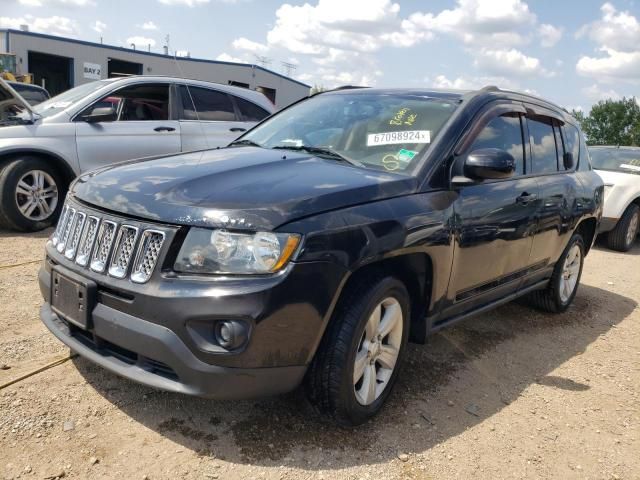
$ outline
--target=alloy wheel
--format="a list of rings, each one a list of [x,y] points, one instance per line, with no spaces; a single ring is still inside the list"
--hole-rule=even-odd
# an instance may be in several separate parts
[[[403,331],[403,313],[400,303],[394,297],[387,297],[376,306],[368,319],[358,345],[354,363],[353,376],[354,389],[357,401],[362,405],[370,405],[382,394],[389,382],[395,369],[401,347]]]
[[[16,205],[23,216],[28,219],[34,221],[41,221],[47,219],[55,212],[59,199],[58,188],[52,176],[48,173],[42,170],[31,170],[24,174],[17,183],[15,194]]]
[[[570,298],[576,288],[580,271],[582,257],[582,253],[579,245],[574,244],[569,251],[565,259],[560,280],[559,291],[560,298],[563,303],[566,303]]]
[[[636,212],[631,219],[628,227],[626,235],[626,239],[627,245],[630,245],[634,242],[638,232],[639,223],[639,219],[640,213]]]

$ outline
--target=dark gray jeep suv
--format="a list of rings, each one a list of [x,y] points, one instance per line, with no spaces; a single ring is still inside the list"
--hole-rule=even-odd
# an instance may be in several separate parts
[[[364,89],[335,91],[313,96],[270,117],[227,147],[116,165],[85,174],[72,183],[58,227],[46,246],[46,259],[38,277],[45,301],[40,316],[52,333],[77,353],[118,374],[164,390],[217,398],[241,398],[278,394],[305,384],[310,401],[322,412],[345,424],[360,424],[381,409],[397,377],[408,341],[423,342],[428,334],[472,315],[525,295],[536,307],[556,313],[566,310],[576,294],[585,257],[591,248],[602,210],[603,183],[591,169],[588,152],[575,120],[564,110],[542,99],[489,87],[475,92]]]

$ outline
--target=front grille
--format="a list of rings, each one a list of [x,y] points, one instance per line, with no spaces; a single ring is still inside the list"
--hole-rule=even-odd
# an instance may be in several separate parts
[[[67,203],[64,207],[59,222],[53,235],[51,241],[56,250],[81,267],[89,267],[93,272],[106,273],[116,278],[126,278],[131,266],[131,280],[137,283],[144,283],[149,280],[157,264],[165,238],[165,231],[153,228],[145,228],[141,225],[136,226],[128,222],[124,223],[117,218],[104,218],[100,215],[87,211],[82,207]]]

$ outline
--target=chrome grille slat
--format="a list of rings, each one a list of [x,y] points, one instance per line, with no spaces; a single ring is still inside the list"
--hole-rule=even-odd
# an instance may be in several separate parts
[[[64,226],[64,229],[62,235],[57,244],[56,248],[59,253],[63,253],[67,241],[71,232],[71,230],[75,222],[77,209],[71,208],[68,214],[68,218]]]
[[[119,230],[115,243],[115,246],[108,272],[108,274],[117,278],[123,278],[126,276],[129,265],[134,252],[134,248],[137,240],[138,232],[138,228],[130,225],[122,225]]]
[[[78,211],[76,214],[75,222],[72,228],[69,239],[66,246],[65,251],[65,257],[72,260],[75,258],[76,253],[81,234],[85,223],[86,217],[86,213]]]
[[[114,239],[117,225],[115,222],[108,220],[104,220],[100,226],[97,236],[96,243],[90,265],[91,270],[100,273],[104,272],[110,254]]]
[[[62,211],[54,233],[51,238],[52,246],[56,247],[64,229],[68,219],[68,215],[70,208],[68,204],[64,206]]]
[[[131,281],[138,283],[144,283],[149,280],[156,266],[165,238],[165,233],[159,230],[147,229],[142,234],[142,238],[139,244],[131,275]]]
[[[149,281],[159,261],[168,231],[161,228],[147,228],[153,226],[123,218],[99,213],[72,202],[67,201],[64,206],[57,226],[50,240],[52,247],[66,259],[92,271],[119,279],[126,279],[139,284]]]
[[[76,264],[83,266],[87,266],[100,222],[100,218],[93,216],[89,216],[82,234],[76,259]]]

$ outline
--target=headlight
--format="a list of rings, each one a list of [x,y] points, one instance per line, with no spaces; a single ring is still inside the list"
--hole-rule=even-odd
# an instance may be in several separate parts
[[[300,235],[268,232],[259,232],[252,234],[235,233],[224,230],[210,230],[198,228],[192,228],[187,235],[178,255],[174,268],[178,272],[217,274],[266,274],[278,271],[289,261],[299,245]]]

